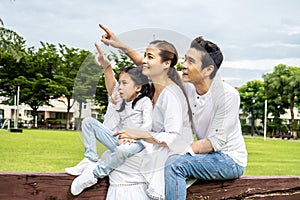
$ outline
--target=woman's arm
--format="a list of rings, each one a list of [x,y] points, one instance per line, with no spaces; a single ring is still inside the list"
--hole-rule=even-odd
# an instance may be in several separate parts
[[[98,54],[95,59],[96,64],[101,65],[104,71],[105,83],[106,88],[108,92],[108,95],[111,96],[113,92],[113,90],[117,82],[117,81],[115,78],[111,63],[109,61],[104,55],[104,54],[101,49],[97,43],[95,43],[95,46],[97,50]]]
[[[134,63],[138,66],[142,65],[143,57],[143,55],[137,51],[131,48],[117,38],[114,33],[110,31],[110,30],[101,24],[99,24],[100,28],[104,30],[107,33],[103,35],[101,40],[104,44],[109,45],[110,45],[123,51]]]
[[[149,132],[140,130],[136,130],[128,128],[125,128],[125,129],[118,131],[113,135],[115,136],[119,136],[119,139],[143,139],[143,140],[154,144],[158,144],[158,145],[166,147],[168,145],[164,142],[159,141],[152,136],[151,135]]]

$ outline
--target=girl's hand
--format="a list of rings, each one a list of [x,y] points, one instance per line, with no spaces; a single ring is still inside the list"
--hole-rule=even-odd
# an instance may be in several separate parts
[[[124,144],[128,143],[129,144],[133,143],[135,141],[132,139],[119,139],[118,141],[118,145]]]
[[[114,92],[111,96],[110,100],[111,102],[112,103],[116,105],[121,99],[119,92]]]
[[[104,54],[100,47],[97,43],[95,43],[95,47],[96,47],[98,53],[95,57],[95,63],[98,65],[102,66],[104,70],[105,69],[107,68],[112,65],[111,64],[110,62]]]
[[[107,33],[103,35],[102,36],[101,40],[105,45],[109,46],[110,45],[113,47],[117,48],[122,49],[124,45],[115,35],[113,32],[112,32],[107,28],[101,24],[99,24],[99,27],[105,31]]]

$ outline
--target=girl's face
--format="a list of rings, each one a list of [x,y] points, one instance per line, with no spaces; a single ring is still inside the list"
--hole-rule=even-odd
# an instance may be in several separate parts
[[[164,71],[166,69],[169,67],[167,63],[168,62],[162,62],[161,59],[160,54],[159,56],[160,50],[154,45],[149,45],[146,50],[143,61],[143,74],[151,79],[154,77],[161,75]]]
[[[136,86],[134,82],[131,78],[129,74],[125,72],[122,72],[119,76],[119,85],[118,90],[120,94],[121,98],[122,98],[125,100],[130,101],[134,100],[137,96],[139,91],[141,90],[141,86]]]

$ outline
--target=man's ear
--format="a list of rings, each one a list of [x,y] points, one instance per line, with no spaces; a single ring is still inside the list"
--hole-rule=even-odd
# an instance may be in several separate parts
[[[213,72],[214,70],[214,66],[212,65],[210,65],[204,69],[206,70],[205,74],[205,77],[209,77]]]

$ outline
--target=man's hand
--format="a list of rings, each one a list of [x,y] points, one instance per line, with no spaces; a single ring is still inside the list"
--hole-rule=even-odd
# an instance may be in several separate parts
[[[208,139],[204,138],[206,139],[202,139],[194,142],[190,145],[195,154],[203,153],[207,153],[215,151],[214,150],[211,143]]]

